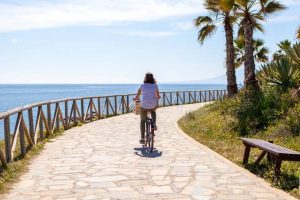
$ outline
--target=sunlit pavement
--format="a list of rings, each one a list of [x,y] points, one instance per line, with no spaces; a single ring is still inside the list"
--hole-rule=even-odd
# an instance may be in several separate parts
[[[62,199],[156,199],[199,199],[203,200],[210,199],[273,199],[294,199],[290,196],[279,190],[272,188],[263,180],[253,175],[210,150],[206,147],[193,141],[181,132],[176,123],[179,118],[189,111],[199,108],[203,104],[191,104],[193,105],[176,106],[158,109],[158,129],[155,144],[156,149],[151,155],[138,143],[139,137],[139,116],[128,114],[101,120],[68,130],[64,135],[47,144],[43,151],[31,164],[27,173],[23,175],[19,183],[15,184],[12,191],[4,199],[24,200],[35,199],[43,200]]]

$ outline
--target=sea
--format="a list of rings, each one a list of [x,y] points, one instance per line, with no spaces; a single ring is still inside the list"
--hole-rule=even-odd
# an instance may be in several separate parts
[[[141,84],[0,84],[0,113],[7,111],[11,109],[29,104],[49,100],[53,100],[65,98],[96,96],[118,95],[125,94],[135,94]],[[219,84],[158,84],[160,92],[175,91],[191,91],[225,89],[227,85]],[[3,137],[3,120],[0,120],[0,139],[4,138]]]

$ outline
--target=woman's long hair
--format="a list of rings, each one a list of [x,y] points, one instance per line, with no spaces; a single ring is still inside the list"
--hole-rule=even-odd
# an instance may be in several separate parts
[[[156,81],[152,73],[149,72],[145,74],[144,83],[146,83],[155,84],[156,82]]]

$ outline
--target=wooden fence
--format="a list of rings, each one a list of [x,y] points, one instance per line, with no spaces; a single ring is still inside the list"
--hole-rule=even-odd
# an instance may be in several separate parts
[[[61,129],[66,130],[75,126],[79,123],[83,124],[108,117],[131,112],[133,109],[133,98],[136,94],[129,94],[125,95],[104,96],[94,97],[73,98],[42,102],[28,105],[11,110],[0,114],[0,120],[3,124],[2,133],[4,133],[4,141],[0,142],[0,159],[3,166],[5,166],[9,163],[14,161],[17,156],[24,156],[29,149],[42,141],[56,130]],[[159,107],[205,102],[219,100],[223,99],[226,94],[226,90],[208,90],[206,91],[187,91],[161,92],[161,98],[159,102]]]

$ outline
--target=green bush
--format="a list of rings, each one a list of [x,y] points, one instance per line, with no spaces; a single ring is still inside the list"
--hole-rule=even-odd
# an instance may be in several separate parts
[[[238,106],[239,108],[240,103],[240,99],[238,97],[240,96],[234,96],[236,97],[227,98],[226,100],[222,101],[217,101],[209,106],[211,111],[222,111],[222,114],[230,115],[234,115],[236,112]]]
[[[276,89],[269,88],[262,91],[261,90],[257,91],[250,88],[242,90],[238,96],[234,99],[230,100],[226,103],[223,102],[221,106],[227,114],[229,114],[235,117],[237,122],[236,124],[236,128],[240,135],[246,135],[252,133],[256,133],[257,131],[266,129],[268,125],[276,123],[280,119],[286,114],[293,103],[289,94],[289,93],[280,94]]]
[[[262,124],[261,122],[262,110],[261,108],[263,100],[263,96],[261,92],[252,89],[248,89],[241,92],[239,98],[240,99],[239,103],[236,108],[235,116],[237,120],[237,127],[236,127],[238,131],[241,135],[245,135],[256,131],[258,127]]]
[[[293,61],[286,56],[284,56],[273,62],[266,64],[262,65],[260,71],[258,78],[263,80],[260,82],[264,82],[271,86],[273,86],[281,91],[286,92],[290,89],[296,87],[297,83],[300,79],[300,72],[297,66],[291,62]]]
[[[297,104],[296,106],[290,109],[286,118],[286,123],[290,130],[293,135],[298,136],[299,136],[300,132],[300,104]]]

